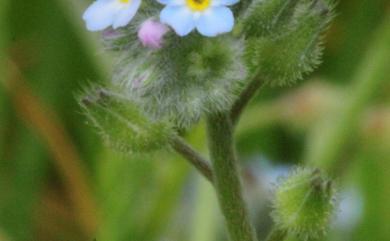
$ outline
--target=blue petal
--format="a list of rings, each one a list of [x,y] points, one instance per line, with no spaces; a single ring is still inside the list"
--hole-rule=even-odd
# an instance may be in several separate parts
[[[241,0],[213,0],[212,5],[213,6],[230,6],[235,4],[239,2]]]
[[[205,36],[212,37],[216,36],[220,34],[229,32],[233,29],[234,23],[234,17],[232,11],[226,7],[223,6],[219,7],[213,7],[207,11],[200,15],[200,16],[196,23],[196,28],[201,34]]]
[[[193,17],[193,14],[187,7],[183,6],[167,6],[161,11],[160,16],[160,21],[172,27],[179,36],[184,36],[190,33],[195,27],[195,21]]]
[[[113,23],[115,14],[117,13],[117,8],[115,5],[115,1],[99,0],[98,0],[88,7],[83,16],[84,21],[85,20],[87,27],[88,30],[93,31],[98,31],[103,30],[108,27]]]
[[[116,28],[126,26],[133,18],[137,12],[141,4],[141,0],[132,0],[128,7],[124,9],[119,11],[115,17],[113,24],[113,28],[116,29]]]
[[[185,4],[185,0],[156,0],[160,3],[164,5],[178,6],[183,5]]]

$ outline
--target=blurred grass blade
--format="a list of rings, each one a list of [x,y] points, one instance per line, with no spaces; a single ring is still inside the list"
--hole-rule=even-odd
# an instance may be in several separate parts
[[[367,150],[358,157],[357,163],[359,166],[359,172],[358,179],[362,186],[365,200],[364,211],[364,215],[355,235],[352,239],[357,241],[376,240],[388,240],[390,236],[390,230],[387,225],[382,225],[390,222],[390,211],[389,207],[390,197],[390,184],[389,180],[390,172],[390,150],[379,156],[377,150],[370,149],[372,150]]]
[[[7,67],[10,70],[9,81],[5,82],[5,86],[11,97],[17,111],[25,122],[44,140],[54,158],[56,166],[61,174],[66,187],[80,220],[80,224],[87,235],[93,235],[97,227],[96,208],[90,190],[81,165],[82,162],[79,157],[75,147],[69,137],[61,123],[52,112],[37,99],[24,84],[23,75],[15,64],[9,61]]]
[[[86,5],[81,3],[86,1],[70,0],[56,0],[60,5],[60,9],[62,9],[65,16],[71,25],[76,35],[79,39],[78,40],[81,44],[87,55],[88,61],[94,65],[95,69],[94,69],[103,80],[109,79],[109,74],[111,71],[111,63],[110,59],[108,55],[103,53],[101,44],[96,36],[87,31],[88,30],[84,27],[82,18],[83,10],[86,9]]]
[[[213,188],[208,182],[200,178],[197,178],[196,183],[196,198],[194,201],[195,206],[193,211],[193,215],[191,235],[190,241],[212,241],[216,240],[217,235],[219,227],[219,221],[217,201]]]
[[[8,4],[8,0],[1,0],[0,3],[0,82],[4,82],[6,77],[5,61],[7,56],[6,49],[7,44],[8,40],[8,35],[9,33],[7,28],[7,24]]]
[[[363,111],[367,104],[379,89],[382,84],[389,79],[389,68],[390,50],[389,46],[390,40],[390,15],[385,18],[383,23],[376,32],[366,55],[353,78],[352,86],[348,87],[346,101],[339,114],[333,115],[336,119],[327,120],[324,125],[318,128],[318,132],[308,142],[310,146],[307,148],[306,159],[307,162],[326,169],[332,169],[337,161],[340,152],[348,140],[355,132],[359,119],[359,115]]]

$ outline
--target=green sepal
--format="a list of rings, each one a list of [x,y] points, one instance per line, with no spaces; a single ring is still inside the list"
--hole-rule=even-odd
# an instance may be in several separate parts
[[[166,123],[150,120],[138,109],[134,103],[118,91],[116,91],[100,87],[94,87],[89,90],[81,97],[79,102],[90,124],[94,126],[107,144],[119,151],[127,153],[140,152],[151,152],[162,148],[166,146],[173,131]]]

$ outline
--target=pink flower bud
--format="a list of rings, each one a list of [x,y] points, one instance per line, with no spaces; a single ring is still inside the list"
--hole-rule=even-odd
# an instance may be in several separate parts
[[[151,20],[153,19],[149,19],[142,23],[140,28],[138,32],[138,37],[139,39],[145,47],[148,47],[153,49],[157,49],[161,48],[162,43],[164,35],[169,31],[167,30],[169,30],[167,26],[157,21]]]

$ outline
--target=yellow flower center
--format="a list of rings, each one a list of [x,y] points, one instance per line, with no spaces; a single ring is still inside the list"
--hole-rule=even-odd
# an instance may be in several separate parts
[[[124,4],[127,4],[131,1],[129,0],[119,0],[120,2]]]
[[[187,4],[191,10],[196,11],[202,11],[209,7],[211,3],[211,0],[186,0]]]

